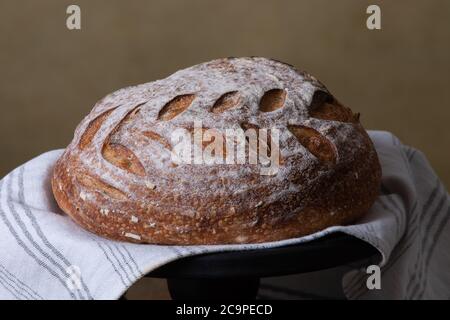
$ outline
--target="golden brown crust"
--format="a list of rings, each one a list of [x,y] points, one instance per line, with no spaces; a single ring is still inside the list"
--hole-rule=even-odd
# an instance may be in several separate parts
[[[381,171],[375,150],[367,134],[351,110],[341,105],[316,79],[285,64],[264,58],[234,58],[215,60],[180,71],[163,80],[120,90],[102,99],[77,128],[74,139],[55,166],[52,182],[53,193],[60,207],[85,229],[111,239],[135,242],[165,244],[213,244],[266,242],[307,235],[331,226],[351,223],[368,211],[378,193]],[[280,130],[280,169],[276,175],[260,175],[261,165],[243,164],[226,164],[208,165],[174,164],[169,155],[173,146],[169,134],[178,128],[190,128],[195,120],[202,120],[204,128],[212,128],[222,134],[225,129],[238,127],[269,128],[275,127]]]

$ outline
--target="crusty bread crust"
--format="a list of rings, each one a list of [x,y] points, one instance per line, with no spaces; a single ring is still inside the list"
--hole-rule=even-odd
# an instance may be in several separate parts
[[[359,117],[343,106],[313,77],[286,64],[269,59],[253,57],[218,59],[179,71],[165,79],[119,90],[107,96],[96,104],[91,112],[78,126],[73,140],[56,164],[52,181],[53,193],[61,209],[82,227],[94,233],[111,239],[143,243],[168,244],[214,244],[266,242],[307,235],[331,226],[352,223],[368,210],[378,194],[381,171],[375,148],[359,121]],[[174,164],[170,155],[172,144],[169,134],[178,128],[191,128],[195,120],[201,120],[205,128],[213,128],[222,134],[226,129],[240,127],[279,128],[280,167],[276,175],[260,175],[260,164],[222,164],[212,165]]]

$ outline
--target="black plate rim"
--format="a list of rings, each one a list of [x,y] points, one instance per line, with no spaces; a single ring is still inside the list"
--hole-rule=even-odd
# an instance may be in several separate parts
[[[164,278],[187,278],[260,277],[279,276],[297,273],[311,272],[334,267],[364,259],[368,259],[376,261],[380,259],[379,251],[373,246],[362,240],[342,232],[335,232],[308,242],[269,248],[217,252],[194,255],[176,260],[162,266],[149,273],[147,277]]]

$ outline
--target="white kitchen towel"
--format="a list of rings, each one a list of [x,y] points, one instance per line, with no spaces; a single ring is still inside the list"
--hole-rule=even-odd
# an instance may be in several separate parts
[[[381,253],[381,290],[368,290],[366,284],[367,275],[365,270],[353,270],[343,278],[344,293],[350,298],[423,299],[450,299],[450,226],[448,222],[450,215],[450,198],[445,188],[433,171],[421,152],[401,144],[397,138],[388,132],[372,131],[370,135],[376,147],[382,166],[383,173],[381,194],[367,215],[354,225],[333,227],[310,236],[276,242],[253,245],[197,246],[168,246],[131,244],[106,240],[83,230],[62,213],[55,203],[50,186],[50,178],[54,163],[61,154],[62,150],[48,152],[15,169],[0,181],[0,298],[7,299],[117,299],[135,282],[145,274],[166,263],[186,256],[216,251],[249,249],[279,246],[308,241],[332,232],[341,231],[357,237],[375,246]]]

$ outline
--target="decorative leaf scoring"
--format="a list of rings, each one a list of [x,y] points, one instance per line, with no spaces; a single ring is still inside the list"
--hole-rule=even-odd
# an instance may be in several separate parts
[[[195,98],[195,94],[186,94],[184,95],[180,95],[176,97],[167,103],[160,111],[158,115],[158,120],[166,121],[170,120],[174,118],[179,114],[186,110],[191,104]]]
[[[121,130],[121,128],[134,119],[138,115],[141,110],[141,106],[145,104],[146,102],[137,105],[131,109],[109,134],[104,143],[102,150],[102,155],[105,160],[118,167],[131,173],[141,176],[145,176],[145,170],[143,166],[135,154],[125,146],[118,143],[110,142],[114,140],[114,135]]]
[[[348,108],[340,104],[333,96],[328,93],[319,90],[314,93],[309,109],[310,116],[316,118],[324,120],[330,120],[344,122],[359,122],[359,115],[354,115],[352,111]]]
[[[141,109],[141,107],[147,102],[145,102],[137,105],[130,110],[114,129],[110,134],[110,137],[115,133],[119,131],[121,128],[123,126],[130,122],[140,113]]]
[[[216,101],[211,109],[212,114],[213,113],[221,113],[232,108],[236,107],[239,103],[241,99],[239,92],[235,91],[231,91],[224,94]]]
[[[142,134],[151,140],[158,142],[160,144],[165,147],[165,148],[170,150],[171,148],[171,146],[169,142],[163,137],[157,133],[153,131],[147,130],[148,131],[144,131]]]
[[[125,125],[133,120],[140,111],[141,110],[141,106],[146,103],[141,103],[136,106],[127,113],[114,128],[108,135],[108,136],[105,141],[107,142],[104,144],[108,144],[111,140],[115,133],[116,133]]]
[[[107,142],[104,146],[102,152],[103,157],[109,162],[114,165],[122,169],[134,174],[141,176],[145,176],[145,170],[143,166],[139,160],[133,152],[121,144]]]
[[[271,112],[281,108],[284,104],[286,96],[286,91],[282,89],[272,89],[268,91],[262,96],[262,97],[260,101],[259,106],[260,111],[265,112]]]
[[[77,180],[80,184],[89,189],[93,188],[100,192],[101,192],[110,197],[119,200],[126,200],[127,196],[121,191],[100,180],[98,177],[94,178],[90,176],[86,175],[79,175],[78,177],[77,175]]]
[[[131,121],[141,110],[141,106],[146,103],[142,103],[132,109],[132,111],[128,113],[126,117],[125,117],[123,121],[126,122]]]
[[[292,134],[296,137],[298,141],[316,157],[321,161],[325,163],[336,163],[336,153],[334,148],[331,142],[325,137],[317,131],[311,128],[303,126],[288,126],[288,128]]]
[[[90,144],[93,138],[103,123],[106,119],[116,108],[113,108],[101,114],[97,117],[90,123],[89,124],[87,128],[81,137],[79,144],[79,149],[83,150]]]

